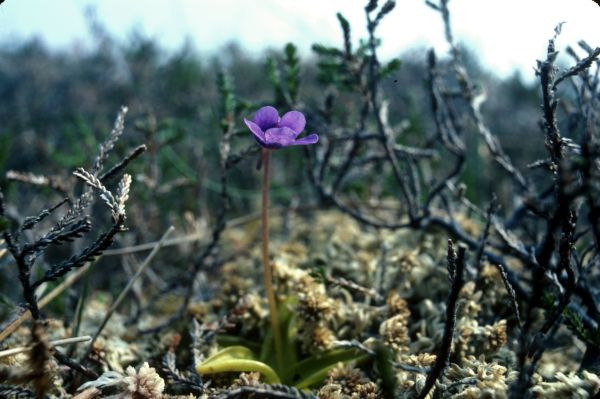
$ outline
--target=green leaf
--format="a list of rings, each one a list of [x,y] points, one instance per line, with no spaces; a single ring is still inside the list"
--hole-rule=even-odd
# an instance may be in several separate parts
[[[292,302],[294,306],[297,301],[296,298],[288,297],[288,301],[286,301],[280,306],[279,317],[280,326],[282,326],[283,350],[284,369],[278,371],[283,381],[290,384],[293,377],[293,368],[289,366],[298,363],[298,352],[297,341],[298,327],[296,321],[296,315],[292,312],[293,307]]]
[[[353,361],[357,362],[369,358],[369,356],[363,352],[356,349],[336,349],[320,354],[316,354],[300,362],[295,365],[293,375],[297,376],[298,382],[294,384],[297,388],[302,389],[310,387],[323,381],[329,371],[341,362],[343,363]]]
[[[296,319],[293,311],[294,307],[297,303],[297,298],[289,295],[278,307],[278,320],[281,330],[281,335],[283,339],[283,360],[286,367],[282,370],[277,369],[278,374],[285,383],[290,384],[293,376],[293,368],[289,366],[297,364],[298,360],[297,337],[297,330]],[[272,365],[276,364],[274,339],[272,331],[270,329],[266,334],[263,343],[259,360]]]
[[[380,76],[381,78],[385,78],[396,72],[400,69],[401,65],[401,61],[397,58],[394,58],[383,67],[380,72]]]
[[[279,377],[271,367],[264,363],[254,360],[254,356],[251,350],[242,346],[232,346],[224,349],[212,356],[196,367],[196,371],[200,374],[212,374],[228,372],[259,372],[265,377],[265,381],[270,384],[282,383]]]
[[[379,370],[379,374],[381,377],[381,385],[385,398],[394,398],[394,394],[396,386],[396,377],[393,365],[393,356],[389,348],[386,347],[382,342],[378,341],[375,347],[375,364]]]
[[[5,217],[0,217],[0,232],[2,232],[9,229],[11,225],[11,224],[10,220]]]

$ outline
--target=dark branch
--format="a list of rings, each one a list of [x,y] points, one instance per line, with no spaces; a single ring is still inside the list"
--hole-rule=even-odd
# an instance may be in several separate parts
[[[436,360],[425,382],[424,386],[417,399],[425,399],[433,387],[438,379],[442,377],[450,359],[452,343],[456,320],[456,306],[460,291],[464,283],[464,272],[466,259],[465,259],[467,247],[461,244],[458,249],[458,255],[456,254],[453,243],[449,239],[448,246],[448,263],[449,277],[452,284],[450,293],[447,301],[446,314],[446,319],[443,338],[441,347],[437,353]]]

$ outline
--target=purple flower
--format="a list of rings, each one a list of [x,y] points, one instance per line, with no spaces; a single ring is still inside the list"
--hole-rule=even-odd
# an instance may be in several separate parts
[[[265,106],[258,110],[251,122],[244,117],[244,121],[260,145],[266,148],[275,149],[295,145],[307,145],[317,143],[319,138],[317,134],[313,133],[297,140],[297,136],[304,130],[306,122],[304,115],[298,111],[289,111],[280,118],[277,110],[271,106]]]

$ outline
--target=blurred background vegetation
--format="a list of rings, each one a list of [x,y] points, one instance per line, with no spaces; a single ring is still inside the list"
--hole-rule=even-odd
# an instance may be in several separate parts
[[[150,154],[156,155],[163,181],[180,178],[196,180],[204,175],[210,182],[210,167],[217,158],[217,140],[220,135],[218,75],[227,74],[245,114],[250,118],[258,105],[276,102],[276,94],[268,73],[273,61],[285,58],[284,49],[259,56],[248,54],[233,42],[212,57],[201,57],[190,44],[174,52],[165,51],[149,38],[135,33],[127,43],[116,42],[98,27],[98,40],[92,51],[51,51],[37,40],[0,47],[0,171],[19,170],[42,174],[55,174],[84,165],[110,129],[117,111],[122,104],[130,108],[126,138],[132,142],[149,141]],[[475,56],[464,49],[469,72],[486,94],[486,100],[482,108],[487,123],[500,138],[507,152],[520,168],[533,159],[543,139],[537,125],[540,101],[537,86],[525,84],[518,73],[503,80],[482,69]],[[390,120],[396,123],[405,119],[411,122],[410,132],[402,140],[425,135],[430,131],[430,103],[426,88],[425,48],[401,55],[401,68],[384,81],[384,97],[388,99]],[[317,107],[323,103],[327,92],[317,77],[317,57],[300,60],[299,102]],[[479,191],[488,192],[491,181],[488,168],[477,168],[481,174],[488,174],[484,180],[472,175],[473,189],[469,194],[476,201]],[[244,176],[235,183],[240,198],[250,195],[256,186],[251,176]],[[240,211],[246,212],[248,203],[240,201]],[[214,190],[214,184],[207,183],[204,189]],[[153,154],[153,144],[161,150]]]
[[[336,118],[343,122],[342,129],[353,124],[359,111],[350,99],[344,100],[343,86],[326,82],[327,65],[322,56],[326,49],[316,46],[314,56],[298,60],[293,45],[259,55],[247,53],[233,42],[212,56],[202,56],[188,43],[176,51],[166,51],[150,38],[134,33],[126,43],[115,40],[98,21],[89,21],[96,41],[89,50],[50,50],[39,41],[13,43],[0,48],[0,183],[9,203],[16,205],[9,210],[18,217],[34,214],[60,199],[60,193],[49,188],[8,182],[6,173],[11,170],[46,176],[59,182],[68,181],[77,167],[88,167],[93,162],[99,143],[106,138],[121,104],[129,107],[125,134],[118,144],[116,154],[122,157],[134,146],[145,142],[149,151],[127,168],[134,178],[127,222],[132,228],[125,245],[155,240],[171,223],[183,230],[190,228],[190,220],[202,220],[209,225],[220,203],[219,140],[222,134],[223,96],[229,95],[238,116],[239,149],[253,145],[253,140],[243,124],[242,115],[250,118],[259,106],[267,104],[282,105],[281,79],[293,74],[296,87],[286,87],[286,92],[294,94],[293,102],[300,109],[320,113],[330,96],[338,96]],[[525,84],[518,73],[503,80],[479,66],[476,55],[463,48],[463,55],[470,75],[486,95],[482,113],[519,169],[538,158],[544,149],[542,133],[537,125],[540,118],[539,87]],[[398,143],[419,145],[434,131],[427,88],[426,48],[401,54],[401,67],[386,76],[382,86],[391,125],[409,121],[409,126]],[[497,193],[504,202],[512,200],[512,192],[501,183],[507,180],[493,165],[481,140],[474,134],[468,141],[469,160],[463,180],[468,198],[480,204],[488,200],[491,192]],[[274,157],[271,198],[274,204],[283,206],[313,203],[314,194],[303,168],[303,151],[286,151],[285,156]],[[229,174],[230,218],[258,210],[260,174],[255,171],[255,160],[240,162]],[[0,291],[5,292],[15,277],[13,268],[7,268],[8,274],[0,278]],[[445,160],[438,160],[436,164],[442,169]],[[291,72],[288,65],[296,65]]]

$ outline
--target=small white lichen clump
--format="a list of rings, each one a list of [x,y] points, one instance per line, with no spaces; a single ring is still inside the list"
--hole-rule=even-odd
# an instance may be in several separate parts
[[[566,374],[561,372],[556,373],[555,380],[551,382],[541,381],[540,375],[534,375],[534,379],[538,380],[536,386],[533,387],[532,391],[537,397],[542,398],[564,399],[571,398],[590,398],[597,394],[600,390],[600,376],[583,370],[580,376],[575,373]]]
[[[126,371],[127,376],[123,378],[122,382],[126,387],[126,392],[122,393],[122,398],[149,399],[162,398],[165,385],[164,380],[157,374],[155,369],[149,366],[146,361],[139,370],[137,373],[134,367],[129,366]]]

